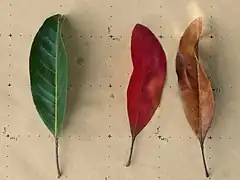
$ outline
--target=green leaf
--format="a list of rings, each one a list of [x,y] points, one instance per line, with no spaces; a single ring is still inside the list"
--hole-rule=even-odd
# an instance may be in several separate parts
[[[30,71],[30,76],[31,90],[34,103],[39,114],[44,123],[56,138],[58,138],[60,134],[65,115],[67,94],[68,79],[68,75],[67,54],[65,48],[63,39],[61,33],[61,27],[64,20],[64,15],[56,14],[46,19],[40,28],[35,37],[33,41],[30,53],[30,65],[29,63]]]

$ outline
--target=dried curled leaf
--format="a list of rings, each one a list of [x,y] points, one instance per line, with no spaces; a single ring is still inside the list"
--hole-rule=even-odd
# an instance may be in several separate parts
[[[176,59],[176,71],[178,79],[178,83],[181,97],[183,105],[185,115],[192,129],[195,133],[199,140],[201,148],[204,164],[206,174],[207,178],[209,175],[206,164],[204,154],[204,141],[212,120],[214,109],[214,99],[212,90],[210,82],[205,73],[203,67],[200,63],[198,59],[198,44],[200,36],[201,36],[203,23],[201,18],[197,18],[191,23],[185,31],[180,41],[179,47]]]
[[[132,33],[131,44],[131,51],[133,66],[133,72],[130,79],[128,88],[127,93],[127,107],[129,120],[132,136],[132,143],[129,160],[126,166],[130,165],[134,142],[136,137],[143,129],[148,123],[151,119],[155,111],[159,105],[164,84],[165,80],[166,72],[166,58],[165,53],[161,45],[158,40],[152,32],[146,27],[142,25],[138,24],[134,28]]]

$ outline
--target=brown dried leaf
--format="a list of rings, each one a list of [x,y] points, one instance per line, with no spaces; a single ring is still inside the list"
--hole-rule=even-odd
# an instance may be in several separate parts
[[[214,101],[213,94],[210,82],[206,75],[202,66],[199,62],[198,57],[198,44],[202,31],[202,27],[203,23],[201,18],[197,18],[191,23],[185,31],[180,41],[179,48],[176,59],[176,70],[181,99],[182,101],[185,115],[192,129],[195,133],[199,140],[201,148],[204,164],[206,174],[207,178],[209,175],[206,164],[204,154],[204,141],[212,120],[214,108]]]

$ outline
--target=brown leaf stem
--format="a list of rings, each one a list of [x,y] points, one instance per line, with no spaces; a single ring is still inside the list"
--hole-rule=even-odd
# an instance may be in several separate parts
[[[126,165],[126,167],[129,167],[131,164],[132,156],[133,152],[134,144],[136,137],[132,137],[132,141],[131,146],[130,153],[128,161]]]
[[[55,137],[55,148],[56,158],[56,162],[57,170],[58,178],[60,178],[62,174],[60,170],[59,159],[59,141],[58,137]]]
[[[202,142],[200,142],[202,157],[205,171],[205,175],[208,179],[209,175],[209,174],[206,162],[204,150],[204,143]]]

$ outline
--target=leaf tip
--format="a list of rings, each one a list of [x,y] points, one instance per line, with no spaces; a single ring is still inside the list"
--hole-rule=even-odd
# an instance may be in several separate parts
[[[191,26],[192,26],[199,30],[199,34],[203,33],[200,31],[202,31],[203,23],[203,17],[199,17],[195,19],[194,19],[192,23],[191,22]]]

